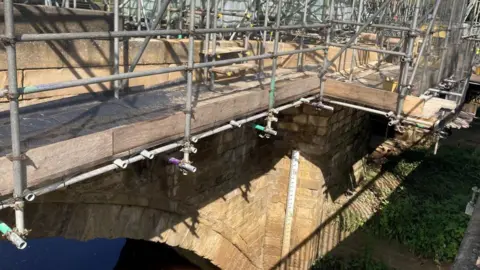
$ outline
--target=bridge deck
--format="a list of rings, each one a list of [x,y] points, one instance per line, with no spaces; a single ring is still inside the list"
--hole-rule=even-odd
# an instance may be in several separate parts
[[[21,138],[27,158],[26,172],[29,186],[38,186],[51,179],[66,176],[79,171],[143,149],[182,137],[184,129],[184,116],[182,110],[185,99],[184,84],[163,86],[147,91],[129,93],[118,100],[101,95],[78,96],[34,104],[30,101],[21,108]],[[193,131],[198,132],[223,124],[233,119],[264,110],[268,107],[269,79],[264,80],[262,85],[252,76],[246,76],[237,81],[220,82],[214,92],[200,86],[194,90],[194,118],[192,122]],[[397,93],[372,88],[378,81],[378,77],[383,75],[360,69],[355,74],[360,75],[352,84],[332,79],[326,81],[325,95],[331,98],[353,102],[386,111],[396,110]],[[319,92],[319,78],[310,72],[297,73],[287,69],[280,70],[276,98],[277,105]],[[11,163],[6,156],[10,150],[10,130],[8,109],[5,105],[0,112],[0,162],[0,195],[10,194],[12,187],[12,174]],[[425,101],[413,96],[408,96],[405,103],[404,113],[411,116],[436,121],[435,114],[439,108],[451,104]],[[388,66],[383,72],[395,71],[395,67]]]

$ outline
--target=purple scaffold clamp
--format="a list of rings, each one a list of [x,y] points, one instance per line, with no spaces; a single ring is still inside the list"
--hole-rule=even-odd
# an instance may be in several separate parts
[[[197,169],[196,167],[190,164],[176,158],[172,157],[171,156],[168,160],[169,163],[178,166],[185,174],[187,171],[190,172],[195,173]]]

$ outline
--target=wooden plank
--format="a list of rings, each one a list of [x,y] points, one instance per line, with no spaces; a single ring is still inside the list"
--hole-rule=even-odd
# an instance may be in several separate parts
[[[194,117],[192,120],[192,130],[199,131],[229,121],[243,115],[252,113],[268,108],[268,91],[264,90],[254,89],[231,94],[202,102],[194,109]],[[113,131],[114,141],[114,154],[121,153],[140,146],[149,144],[164,138],[174,137],[180,135],[184,130],[184,113],[177,113],[167,118],[142,122],[122,127],[117,128]],[[283,102],[297,98],[318,91],[316,85],[307,85],[304,87],[298,87],[298,82],[295,81],[282,84],[279,88],[276,97],[277,102]]]
[[[480,83],[480,75],[477,75],[473,73],[471,75],[470,81],[476,83]]]
[[[107,159],[112,156],[112,129],[106,131],[92,134],[52,144],[29,150],[25,153],[27,157],[26,164],[26,174],[28,181],[27,186],[35,186],[46,180],[63,176],[68,175],[81,168],[85,168],[93,166]],[[12,162],[5,157],[0,157],[0,196],[8,194],[12,192]]]
[[[428,97],[427,97],[423,111],[422,116],[422,118],[427,119],[432,118],[436,118],[436,117],[438,113],[441,109],[454,110],[457,106],[455,101],[443,99],[444,98]]]
[[[377,109],[389,111],[395,111],[397,102],[397,93],[395,93],[363,86],[358,84],[342,82],[326,79],[324,95],[334,98],[369,106]],[[403,113],[410,116],[422,117],[424,102],[422,99],[412,96],[408,96],[405,100]]]

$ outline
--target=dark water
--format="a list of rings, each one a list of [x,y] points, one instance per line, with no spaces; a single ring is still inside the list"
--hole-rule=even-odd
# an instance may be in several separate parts
[[[0,270],[24,270],[54,270],[60,270],[64,269],[73,270],[82,270],[86,269],[91,270],[104,270],[113,269],[117,262],[121,251],[127,239],[115,239],[111,240],[101,239],[96,239],[85,242],[60,238],[47,238],[45,239],[29,239],[27,248],[23,250],[18,250],[11,243],[4,241],[0,241]]]

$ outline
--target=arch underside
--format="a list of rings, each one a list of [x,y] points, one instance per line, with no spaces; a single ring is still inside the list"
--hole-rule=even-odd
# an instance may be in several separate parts
[[[29,238],[60,237],[70,238],[84,241],[96,238],[126,238],[147,240],[164,243],[170,246],[191,251],[200,257],[210,262],[221,269],[259,269],[260,267],[253,262],[242,248],[234,239],[239,237],[233,230],[221,222],[213,221],[201,216],[187,216],[159,209],[127,205],[123,205],[72,203],[56,203],[44,202],[29,204],[26,209],[27,221],[27,228],[34,228],[29,234]],[[10,215],[6,219],[13,220],[12,212],[8,211]]]

